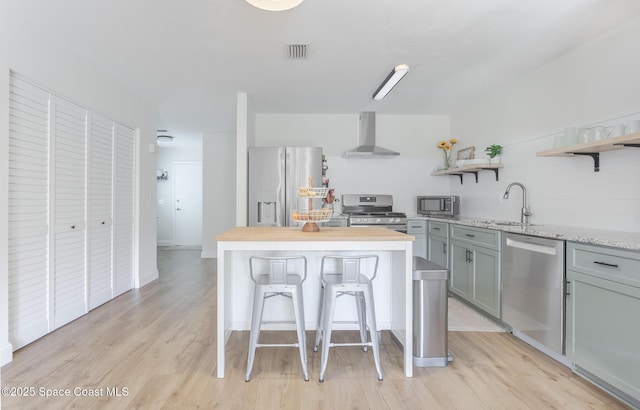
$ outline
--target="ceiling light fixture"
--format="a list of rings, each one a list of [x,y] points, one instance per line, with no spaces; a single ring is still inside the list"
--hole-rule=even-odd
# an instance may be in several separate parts
[[[401,64],[394,67],[394,68],[374,93],[372,98],[375,100],[380,100],[384,98],[409,71],[409,66],[405,64]]]
[[[165,135],[158,135],[157,138],[158,141],[161,142],[172,142],[173,138],[174,138],[173,136]]]
[[[258,8],[269,11],[282,11],[291,9],[299,5],[304,0],[245,0],[250,4]]]

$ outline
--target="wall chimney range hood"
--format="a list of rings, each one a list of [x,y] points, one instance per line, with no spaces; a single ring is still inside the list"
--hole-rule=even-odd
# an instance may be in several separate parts
[[[359,145],[355,148],[344,153],[344,158],[361,158],[365,159],[380,158],[392,158],[399,155],[399,153],[375,145],[375,112],[360,112],[359,127]]]

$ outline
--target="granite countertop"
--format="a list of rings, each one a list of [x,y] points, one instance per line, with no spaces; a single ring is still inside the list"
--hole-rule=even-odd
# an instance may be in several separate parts
[[[498,220],[461,216],[454,218],[444,218],[417,216],[413,216],[408,219],[421,219],[432,220],[474,227],[485,228],[527,235],[585,243],[631,250],[636,251],[640,251],[640,233],[632,232],[601,230],[574,227],[539,224],[533,224],[525,226],[516,223]]]

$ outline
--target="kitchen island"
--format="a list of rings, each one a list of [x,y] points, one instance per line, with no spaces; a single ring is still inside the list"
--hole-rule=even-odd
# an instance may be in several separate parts
[[[412,377],[412,242],[415,237],[387,229],[371,227],[324,227],[318,232],[302,232],[300,227],[237,227],[216,237],[218,242],[217,257],[217,378],[223,378],[225,370],[225,344],[233,330],[249,330],[253,289],[253,283],[249,277],[248,260],[251,255],[304,255],[308,261],[308,276],[303,286],[306,331],[315,331],[320,291],[319,275],[321,260],[324,255],[377,254],[380,259],[377,276],[373,282],[378,329],[389,329],[404,348],[404,372],[406,377]],[[284,304],[269,310],[281,319],[289,311]],[[346,317],[336,317],[337,321]],[[352,309],[345,309],[345,314]]]

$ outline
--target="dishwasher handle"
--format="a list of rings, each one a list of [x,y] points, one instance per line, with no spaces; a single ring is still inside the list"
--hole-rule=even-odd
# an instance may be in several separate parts
[[[557,252],[556,247],[533,243],[525,242],[517,240],[507,237],[506,242],[506,246],[509,247],[517,248],[534,252],[547,254],[550,255],[556,255]]]

